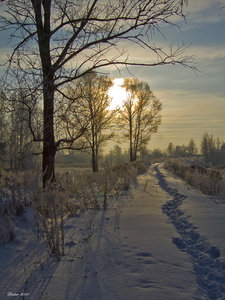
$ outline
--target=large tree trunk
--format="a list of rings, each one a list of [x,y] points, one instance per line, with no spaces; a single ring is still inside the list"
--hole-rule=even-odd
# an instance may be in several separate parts
[[[43,187],[45,187],[47,182],[53,182],[55,179],[55,160],[56,148],[54,134],[54,93],[51,94],[46,98],[44,98],[44,120],[43,141],[43,151],[42,162],[43,182]]]
[[[43,157],[42,161],[43,183],[43,187],[45,187],[46,183],[49,181],[54,181],[55,179],[55,172],[54,168],[56,148],[55,144],[54,131],[54,88],[51,83],[46,83],[44,87],[44,118],[43,141]]]
[[[54,93],[55,89],[54,84],[54,71],[51,60],[50,44],[51,30],[50,26],[51,20],[51,0],[42,1],[38,0],[32,0],[33,8],[34,8],[36,24],[38,36],[38,42],[39,48],[42,67],[43,81],[43,92],[44,106],[44,110],[43,147],[43,158],[42,162],[43,182],[43,188],[48,181],[54,181],[55,177],[54,166],[54,162],[55,158],[56,148],[54,136]]]

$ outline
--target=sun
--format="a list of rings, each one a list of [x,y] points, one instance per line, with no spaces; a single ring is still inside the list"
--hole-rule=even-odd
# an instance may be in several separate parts
[[[119,108],[123,106],[124,100],[126,100],[127,96],[127,92],[125,88],[123,86],[124,82],[124,78],[117,78],[113,80],[113,85],[109,88],[108,93],[109,97],[113,99],[112,100],[110,104],[109,109],[112,110]]]

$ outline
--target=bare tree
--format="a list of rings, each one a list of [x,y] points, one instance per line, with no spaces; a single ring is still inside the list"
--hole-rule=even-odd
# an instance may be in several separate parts
[[[209,164],[210,160],[210,156],[213,148],[214,148],[214,140],[212,134],[211,136],[207,133],[206,132],[203,136],[202,140],[201,141],[201,153],[203,154],[204,158],[206,164]]]
[[[198,151],[196,144],[192,138],[189,142],[188,147],[187,145],[188,154],[191,156],[195,155],[199,152]]]
[[[117,0],[113,1],[97,0],[86,0],[82,1],[72,0],[6,0],[0,2],[1,14],[0,21],[2,30],[10,30],[14,43],[12,53],[8,60],[9,66],[7,78],[10,82],[10,76],[17,76],[22,72],[26,82],[33,80],[33,90],[42,90],[43,106],[43,157],[42,161],[43,179],[44,184],[49,180],[54,180],[54,165],[55,153],[61,142],[55,140],[54,125],[54,119],[55,101],[57,94],[62,94],[67,84],[92,70],[112,65],[141,66],[154,66],[178,63],[187,66],[190,62],[189,58],[183,55],[184,49],[183,45],[176,48],[171,47],[167,50],[156,45],[152,40],[152,36],[156,30],[161,32],[160,24],[173,24],[176,16],[183,17],[183,7],[186,0],[156,0],[152,1],[146,0]],[[143,62],[131,61],[125,49],[129,49],[132,43],[148,49],[150,59]],[[41,140],[36,136],[34,140]]]
[[[90,121],[87,108],[83,106],[84,96],[84,91],[86,87],[81,77],[80,79],[76,80],[76,84],[71,84],[63,93],[60,98],[58,97],[56,102],[55,109],[55,135],[57,139],[56,146],[56,150],[81,150],[87,148],[85,141],[81,137],[83,136],[89,125]]]
[[[38,118],[37,107],[34,108],[35,105],[33,99],[27,97],[23,90],[17,88],[17,91],[13,91],[7,95],[1,94],[1,103],[0,107],[1,111],[0,124],[0,132],[1,140],[5,148],[5,152],[4,163],[9,162],[9,168],[22,168],[26,167],[31,166],[32,160],[32,156],[31,154],[34,149],[33,144],[32,132],[28,129],[32,125],[32,129],[35,134],[40,133],[39,127],[40,121]]]
[[[94,72],[90,72],[83,77],[79,84],[80,92],[80,98],[75,102],[75,106],[79,108],[74,110],[74,114],[76,114],[76,121],[78,125],[83,123],[84,119],[87,123],[83,136],[85,145],[85,147],[91,149],[92,165],[93,172],[97,172],[99,168],[99,153],[101,149],[105,142],[109,140],[113,137],[113,133],[111,131],[112,121],[116,111],[109,110],[111,100],[108,94],[108,90],[112,84],[111,80],[104,76],[99,76]],[[70,90],[71,97],[75,94],[79,94],[79,92],[75,93],[73,87]],[[75,113],[79,110],[79,114]],[[73,115],[71,119],[75,119]]]
[[[171,157],[173,156],[175,151],[175,147],[173,143],[171,141],[168,145],[167,149],[166,150],[167,154]]]
[[[161,122],[160,112],[162,108],[160,101],[156,98],[147,83],[140,81],[136,79],[125,79],[124,85],[127,91],[127,97],[124,101],[124,103],[120,111],[120,119],[124,134],[125,138],[127,138],[129,142],[130,161],[135,161],[137,158],[137,154],[143,146],[147,144],[151,138],[151,135],[156,132]]]

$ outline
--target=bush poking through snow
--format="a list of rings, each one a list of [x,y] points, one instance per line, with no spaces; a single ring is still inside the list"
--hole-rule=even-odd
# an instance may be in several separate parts
[[[225,196],[225,182],[221,173],[217,170],[205,167],[201,165],[197,165],[196,163],[187,163],[181,159],[172,159],[164,162],[164,167],[178,176],[185,180],[186,183],[196,188],[201,190],[205,194],[214,195],[218,195]]]
[[[62,255],[64,255],[64,220],[63,205],[63,201],[61,193],[59,188],[55,183],[49,184],[47,188],[43,191],[41,199],[41,207],[40,209],[43,223],[43,227],[45,231],[48,245],[51,252],[53,254],[58,258]]]
[[[67,217],[81,214],[88,210],[105,210],[113,200],[117,199],[122,191],[127,191],[137,180],[137,175],[146,171],[145,165],[140,162],[134,162],[115,166],[112,168],[106,168],[97,173],[80,174],[64,172],[57,175],[57,182],[49,184],[42,191],[41,182],[41,178],[35,172],[31,173],[21,173],[16,177],[0,175],[0,223],[1,227],[0,232],[0,243],[5,243],[14,237],[14,230],[13,219],[17,216],[23,214],[25,206],[30,206],[34,211],[35,222],[36,224],[37,237],[44,231],[50,251],[58,258],[64,254],[64,222]]]
[[[117,198],[120,193],[125,190],[127,191],[133,183],[137,182],[137,175],[146,171],[146,168],[144,164],[140,162],[135,162],[133,163],[128,163],[115,166],[111,168],[106,168],[96,173],[80,174],[65,172],[66,173],[61,173],[57,176],[60,183],[61,188],[64,192],[65,196],[63,202],[63,207],[67,210],[66,214],[74,215],[82,213],[88,209],[105,209],[110,199]]]
[[[22,214],[24,210],[24,203],[21,191],[20,191],[15,178],[7,174],[1,170],[0,175],[0,244],[2,245],[13,239],[15,235],[15,230],[13,222],[14,217]]]
[[[42,194],[38,209],[41,214],[43,222],[43,227],[46,233],[47,242],[52,253],[58,258],[64,254],[64,219],[69,216],[81,214],[88,210],[97,210],[101,209],[105,210],[109,204],[109,201],[117,198],[121,191],[126,190],[137,180],[137,173],[143,173],[146,169],[143,164],[135,162],[131,164],[125,164],[116,166],[110,169],[104,169],[97,173],[94,173],[78,175],[68,172],[59,174],[57,183],[50,184],[45,189]]]
[[[36,174],[36,172],[20,172],[16,173],[6,172],[0,169],[0,244],[4,244],[15,237],[15,225],[16,218],[23,215],[26,207],[33,207],[33,203],[39,199],[40,195],[40,178]]]
[[[0,217],[0,241],[1,245],[2,245],[13,239],[15,235],[15,230],[14,226],[10,217],[4,214],[3,215],[1,210]]]

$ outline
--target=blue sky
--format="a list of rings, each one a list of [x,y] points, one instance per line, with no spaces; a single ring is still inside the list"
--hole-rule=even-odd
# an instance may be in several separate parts
[[[188,6],[185,10],[187,14],[186,23],[183,23],[181,29],[174,27],[165,27],[164,30],[168,43],[179,43],[184,42],[188,47],[185,54],[194,56],[196,64],[199,71],[196,75],[191,69],[180,66],[165,66],[153,68],[133,68],[132,73],[141,80],[148,82],[155,95],[160,99],[163,105],[162,118],[162,124],[159,129],[157,134],[153,135],[152,139],[149,145],[150,148],[166,148],[169,142],[176,144],[187,144],[192,137],[198,146],[205,131],[225,140],[225,33],[225,7],[225,1],[209,0],[190,0]],[[127,73],[122,71],[120,75],[116,72],[112,72],[113,76],[127,76]],[[143,57],[148,53],[140,52],[139,55]]]

